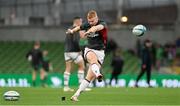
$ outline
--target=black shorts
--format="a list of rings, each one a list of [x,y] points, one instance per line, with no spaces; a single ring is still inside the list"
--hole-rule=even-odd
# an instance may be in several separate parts
[[[49,66],[44,66],[44,64],[42,68],[47,72],[49,72]]]
[[[42,65],[40,64],[32,64],[33,69],[36,71],[40,70],[42,67]]]
[[[114,76],[116,76],[120,75],[120,73],[116,73],[112,72],[111,74]]]

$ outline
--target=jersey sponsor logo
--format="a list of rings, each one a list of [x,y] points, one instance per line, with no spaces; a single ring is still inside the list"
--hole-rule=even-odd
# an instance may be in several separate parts
[[[93,37],[91,38],[99,36],[99,34],[91,33],[86,36],[91,37]]]

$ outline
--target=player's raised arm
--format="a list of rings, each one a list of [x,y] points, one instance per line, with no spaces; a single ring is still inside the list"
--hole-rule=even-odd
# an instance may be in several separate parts
[[[104,29],[104,25],[100,24],[95,26],[94,26],[89,29],[86,33],[93,33],[101,30]]]
[[[76,27],[72,29],[68,29],[66,32],[66,34],[74,34],[72,33],[76,32],[80,30],[80,26],[76,26]]]

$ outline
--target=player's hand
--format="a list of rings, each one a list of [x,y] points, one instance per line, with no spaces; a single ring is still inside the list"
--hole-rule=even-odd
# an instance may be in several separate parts
[[[84,35],[84,36],[88,36],[89,34],[89,32],[85,32]]]
[[[66,31],[66,34],[73,34],[73,30],[69,29]]]
[[[86,36],[85,35],[85,31],[79,31],[80,38],[85,38]]]
[[[28,61],[32,61],[32,56],[30,54],[28,57]]]

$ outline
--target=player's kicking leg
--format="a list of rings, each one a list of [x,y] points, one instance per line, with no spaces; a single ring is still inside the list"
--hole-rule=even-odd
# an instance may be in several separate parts
[[[78,98],[79,97],[81,92],[82,92],[89,86],[90,82],[94,80],[95,78],[99,78],[101,77],[102,79],[102,74],[100,72],[100,66],[98,62],[98,59],[96,55],[93,51],[89,51],[86,56],[87,60],[91,65],[88,70],[87,76],[86,77],[82,82],[79,87],[79,88],[71,98],[72,101],[79,101]]]

